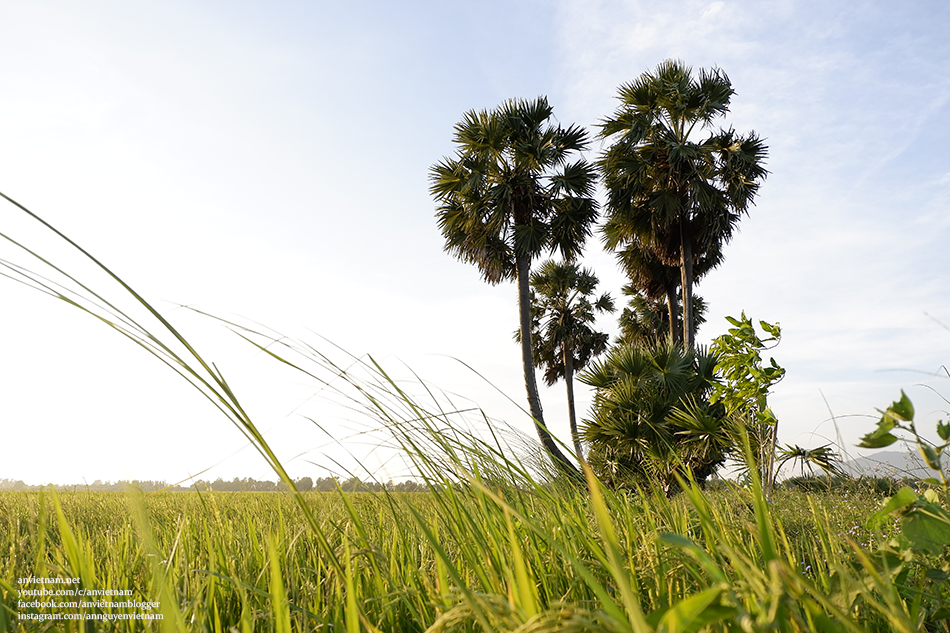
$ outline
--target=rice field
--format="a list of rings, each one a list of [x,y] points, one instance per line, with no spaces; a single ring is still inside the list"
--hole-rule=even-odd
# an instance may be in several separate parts
[[[881,555],[872,552],[898,532],[895,522],[872,532],[865,527],[868,509],[881,505],[881,497],[863,490],[814,494],[782,489],[770,503],[756,493],[724,486],[710,493],[692,489],[674,499],[552,485],[528,487],[476,479],[464,483],[444,482],[425,493],[218,493],[0,492],[0,582],[3,604],[0,627],[6,630],[66,631],[607,631],[924,630],[925,601],[913,595],[913,574],[903,580],[906,592],[882,576]],[[155,604],[162,620],[73,621],[24,619],[54,613],[110,614],[135,612],[127,608],[17,608],[18,578],[78,578],[83,588],[128,592],[123,600]]]

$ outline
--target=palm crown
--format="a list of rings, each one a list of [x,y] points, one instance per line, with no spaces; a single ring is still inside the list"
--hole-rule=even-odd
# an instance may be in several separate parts
[[[717,69],[700,71],[695,78],[690,68],[677,61],[668,61],[620,88],[621,107],[602,123],[600,135],[612,142],[599,161],[607,190],[607,218],[603,230],[605,246],[614,250],[637,248],[650,250],[663,264],[680,266],[684,308],[683,329],[684,341],[692,345],[691,300],[695,260],[716,251],[731,238],[742,213],[747,212],[765,175],[766,146],[754,131],[742,136],[731,130],[708,131],[715,120],[728,112],[733,90],[726,74]]]
[[[611,312],[615,309],[612,298],[606,292],[597,298],[593,297],[599,280],[590,269],[580,267],[576,264],[546,261],[531,276],[530,283],[532,290],[532,337],[536,362],[545,367],[545,382],[550,386],[566,376],[564,354],[570,353],[573,371],[581,371],[593,357],[606,351],[609,335],[597,332],[592,328],[598,313]]]
[[[492,111],[468,111],[455,127],[454,141],[458,147],[456,156],[442,160],[430,169],[431,192],[439,204],[437,211],[438,224],[446,241],[445,249],[463,261],[477,265],[484,280],[494,284],[516,277],[516,256],[530,260],[544,252],[558,250],[565,259],[572,260],[580,253],[598,211],[593,193],[596,176],[594,167],[582,158],[574,157],[588,145],[587,132],[576,126],[565,127],[547,124],[553,110],[545,97],[533,101],[511,100]]]

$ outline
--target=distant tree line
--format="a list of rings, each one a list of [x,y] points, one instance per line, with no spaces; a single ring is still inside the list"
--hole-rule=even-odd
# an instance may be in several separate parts
[[[146,492],[151,492],[163,490],[180,492],[185,491],[283,492],[289,491],[289,487],[282,481],[277,482],[236,477],[229,481],[218,478],[213,481],[198,480],[189,486],[171,485],[164,481],[146,480],[119,481],[115,482],[96,480],[92,483],[53,485],[57,490],[84,491],[123,491],[133,487]],[[428,490],[424,484],[411,480],[399,482],[365,482],[356,477],[341,480],[333,477],[318,478],[304,477],[295,481],[296,488],[303,492],[331,492],[341,489],[347,492],[416,492]],[[0,479],[0,491],[18,491],[41,490],[46,488],[51,484],[29,485],[20,480]]]

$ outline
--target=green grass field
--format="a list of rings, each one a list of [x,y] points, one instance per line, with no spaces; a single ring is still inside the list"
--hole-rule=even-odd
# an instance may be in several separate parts
[[[447,485],[429,493],[182,493],[0,492],[0,571],[4,604],[0,627],[27,630],[364,631],[611,631],[784,630],[920,630],[925,600],[914,596],[914,573],[904,576],[905,591],[880,574],[880,555],[870,553],[897,533],[896,522],[871,533],[865,526],[869,511],[882,505],[882,496],[856,488],[825,493],[779,490],[770,504],[753,492],[726,488],[706,493],[692,490],[673,499],[560,488],[493,485],[477,481]],[[131,590],[130,601],[159,602],[163,620],[91,621],[26,621],[26,613],[131,613],[142,609],[17,608],[18,579],[29,577],[78,578],[85,589]],[[301,503],[313,512],[308,520]]]

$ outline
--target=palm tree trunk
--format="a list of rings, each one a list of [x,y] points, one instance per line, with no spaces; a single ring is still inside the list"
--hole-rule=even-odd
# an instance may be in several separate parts
[[[691,237],[688,224],[683,218],[680,223],[681,243],[681,285],[683,298],[682,307],[683,339],[685,349],[693,348],[694,343],[693,310],[692,302],[693,260],[691,246]]]
[[[671,283],[666,286],[666,292],[669,316],[670,338],[673,343],[677,343],[679,339],[678,316],[678,300],[676,290],[677,287],[675,283]]]
[[[582,475],[577,469],[559,449],[556,442],[544,424],[542,410],[537,385],[532,348],[529,284],[529,263],[527,257],[516,255],[516,262],[519,308],[522,357],[526,389],[531,416],[534,418],[536,430],[542,444],[551,457],[557,469],[573,478],[582,479]]]
[[[567,392],[569,419],[571,435],[577,458],[580,463],[584,463],[585,460],[580,440],[576,417],[573,384],[573,350],[566,342],[563,347],[563,358],[565,373],[565,381]]]

